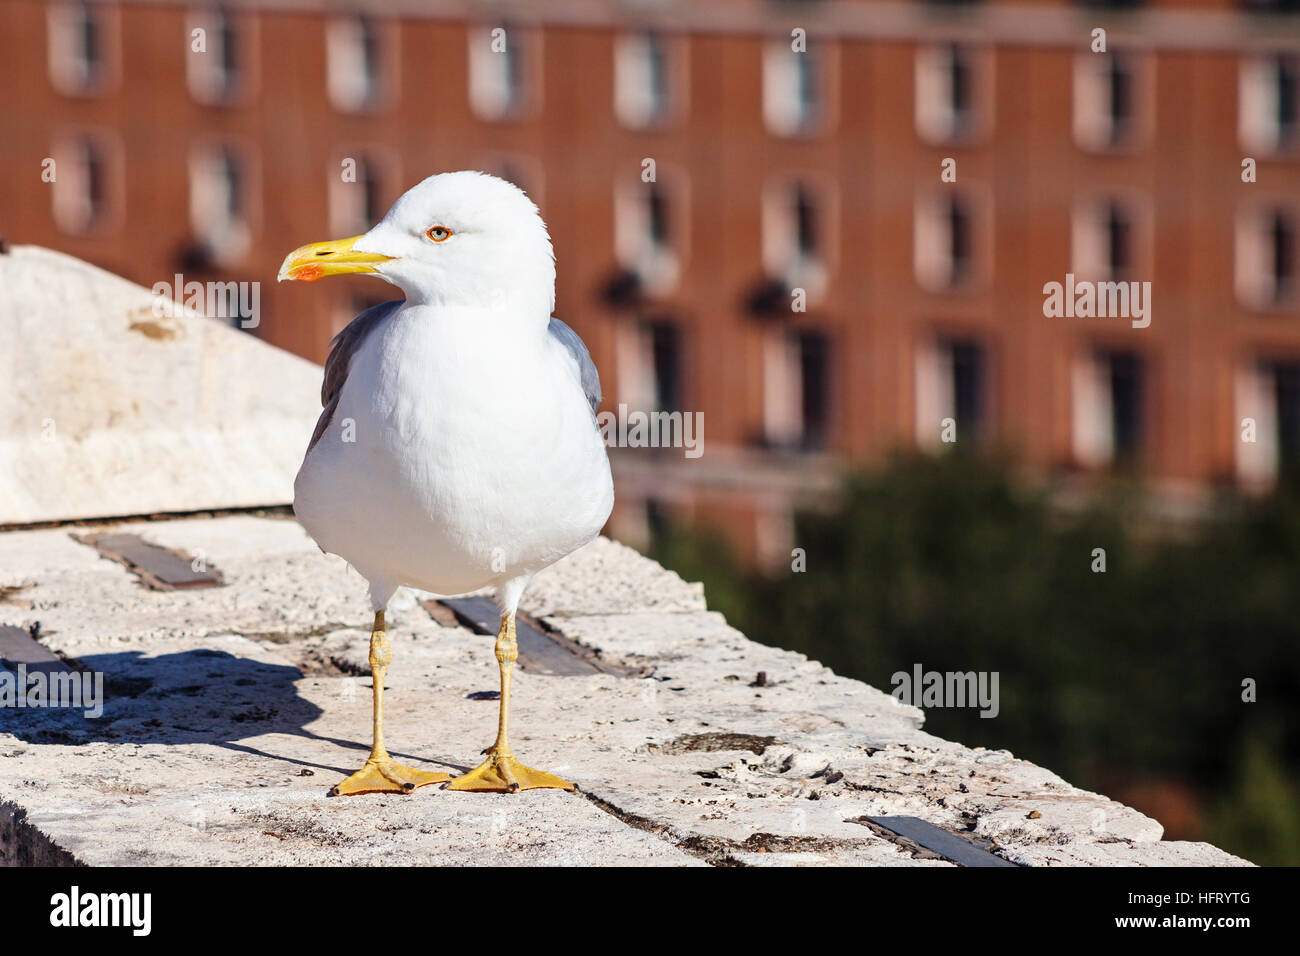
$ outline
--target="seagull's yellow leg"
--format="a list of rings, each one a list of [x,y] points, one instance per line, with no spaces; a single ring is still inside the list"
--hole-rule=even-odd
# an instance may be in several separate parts
[[[508,744],[511,680],[513,665],[518,656],[514,613],[503,615],[495,646],[495,655],[500,667],[501,687],[498,736],[495,743],[484,751],[488,758],[475,769],[452,780],[447,789],[457,790],[503,792],[542,788],[574,789],[574,784],[551,774],[530,768],[520,763],[513,755]]]
[[[388,754],[385,747],[383,729],[383,690],[387,669],[392,660],[392,651],[385,634],[384,610],[376,611],[371,635],[369,656],[373,686],[373,745],[371,753],[363,768],[335,786],[330,795],[351,795],[375,792],[409,793],[420,786],[450,780],[449,774],[418,770],[398,764]]]

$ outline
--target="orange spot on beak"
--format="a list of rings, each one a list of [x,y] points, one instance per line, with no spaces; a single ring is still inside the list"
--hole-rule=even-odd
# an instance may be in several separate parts
[[[376,274],[378,266],[392,258],[383,254],[357,251],[354,247],[362,235],[345,239],[304,245],[293,251],[286,257],[277,274],[277,281],[291,280],[311,282],[325,276],[343,274]]]

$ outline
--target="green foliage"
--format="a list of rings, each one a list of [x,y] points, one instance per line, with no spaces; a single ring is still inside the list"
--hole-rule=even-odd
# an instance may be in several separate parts
[[[1004,748],[1051,768],[1081,786],[1099,788],[1110,782],[1172,781],[1191,785],[1216,809],[1208,827],[1228,849],[1254,859],[1300,863],[1300,832],[1276,821],[1297,819],[1300,758],[1300,647],[1300,486],[1289,485],[1264,502],[1222,497],[1209,520],[1173,536],[1147,518],[1138,489],[1115,483],[1083,509],[1066,510],[1052,489],[1022,487],[1006,462],[950,454],[936,458],[899,458],[877,472],[849,477],[838,513],[800,517],[795,542],[807,552],[807,570],[774,580],[743,571],[715,535],[675,533],[661,541],[656,555],[690,579],[703,580],[710,603],[754,639],[803,652],[838,671],[889,690],[893,673],[921,664],[927,671],[999,671],[1001,714],[985,720],[974,710],[928,710],[927,729],[967,744]],[[1258,702],[1242,702],[1242,680],[1258,682]],[[1092,571],[1094,548],[1105,548],[1106,572]]]
[[[1232,791],[1215,806],[1207,837],[1212,842],[1223,847],[1250,847],[1248,858],[1261,865],[1295,865],[1297,849],[1300,845],[1300,816],[1296,812],[1295,791],[1287,783],[1284,769],[1277,760],[1276,753],[1259,741],[1250,741],[1243,755]]]

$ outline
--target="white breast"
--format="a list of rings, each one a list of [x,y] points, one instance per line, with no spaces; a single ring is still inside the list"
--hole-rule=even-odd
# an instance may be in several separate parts
[[[509,322],[490,314],[406,306],[372,331],[354,357],[332,422],[304,462],[295,484],[295,512],[321,548],[344,558],[369,579],[451,595],[503,582],[542,569],[597,535],[612,507],[613,489],[605,450],[568,353],[541,328]]]

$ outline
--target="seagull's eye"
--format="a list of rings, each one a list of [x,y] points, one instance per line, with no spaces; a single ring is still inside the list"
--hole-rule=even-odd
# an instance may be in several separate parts
[[[436,225],[426,231],[426,236],[431,240],[435,242],[442,242],[451,237],[452,233],[446,226]]]

